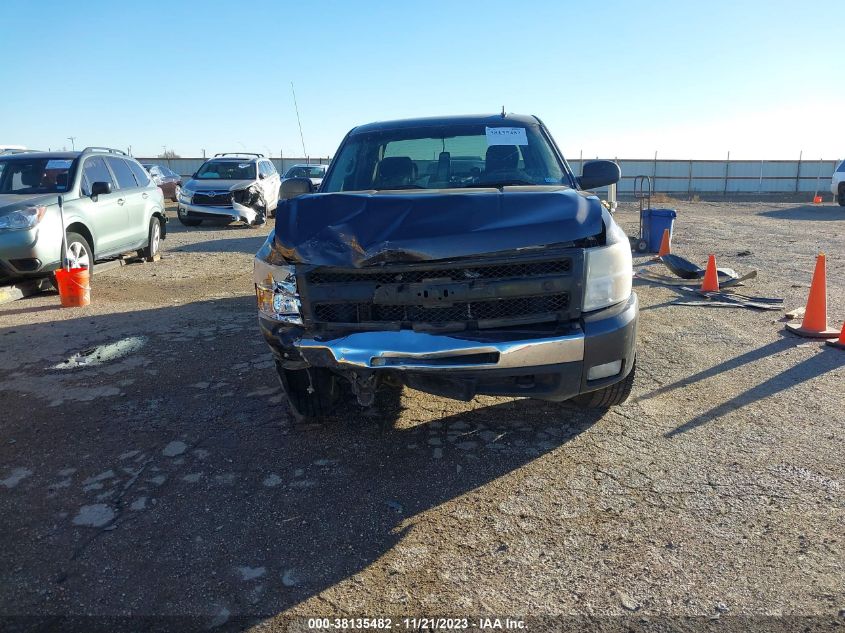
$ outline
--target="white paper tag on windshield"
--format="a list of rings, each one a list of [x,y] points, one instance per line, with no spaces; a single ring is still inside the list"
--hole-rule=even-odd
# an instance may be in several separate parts
[[[486,137],[488,145],[528,145],[526,129],[522,127],[486,127]]]

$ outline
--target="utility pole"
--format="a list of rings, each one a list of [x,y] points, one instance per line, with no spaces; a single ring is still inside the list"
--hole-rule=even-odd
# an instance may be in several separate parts
[[[72,151],[75,151],[75,139],[78,138],[74,136],[65,137],[72,142]]]

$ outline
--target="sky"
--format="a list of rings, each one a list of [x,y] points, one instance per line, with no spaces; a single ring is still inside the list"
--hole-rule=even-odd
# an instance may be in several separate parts
[[[406,1],[235,2],[231,1],[2,0],[0,12],[0,143],[48,149],[89,145],[129,148],[138,157],[155,156],[167,147],[183,157],[246,150],[273,155],[331,157],[347,131],[360,123],[410,117],[506,111],[540,116],[568,158],[589,157],[725,159],[789,159],[832,159],[845,157],[843,114],[845,107],[845,47],[841,33],[845,12],[844,0],[584,1],[519,2],[498,0]],[[305,152],[298,128],[290,82],[295,86]]]

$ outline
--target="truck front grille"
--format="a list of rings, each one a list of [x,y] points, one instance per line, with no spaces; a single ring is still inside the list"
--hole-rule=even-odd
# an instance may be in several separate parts
[[[514,279],[570,273],[572,265],[571,259],[492,265],[479,265],[460,268],[430,269],[426,270],[416,269],[371,272],[367,271],[339,271],[320,269],[310,272],[307,276],[309,284],[331,284],[354,283],[369,281],[381,284],[400,283],[417,283],[433,278],[463,281],[478,279]]]
[[[304,318],[313,327],[368,329],[381,329],[392,326],[404,329],[449,328],[453,330],[473,330],[570,321],[580,315],[580,305],[583,250],[567,249],[564,256],[535,255],[522,258],[488,258],[467,262],[402,264],[360,269],[300,266],[297,274]]]
[[[441,324],[451,322],[466,322],[518,318],[530,315],[536,317],[536,322],[555,320],[558,312],[566,309],[569,303],[569,295],[565,293],[556,295],[459,303],[446,307],[429,307],[409,305],[381,305],[368,303],[346,304],[318,304],[314,306],[315,316],[318,321],[329,323],[396,322]]]

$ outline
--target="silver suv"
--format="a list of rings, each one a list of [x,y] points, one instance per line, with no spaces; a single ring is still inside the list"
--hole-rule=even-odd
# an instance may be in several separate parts
[[[317,165],[313,164],[294,164],[284,174],[283,179],[296,178],[309,178],[315,190],[319,189],[321,183],[326,174],[327,166],[321,164]]]
[[[204,220],[244,221],[249,224],[260,225],[264,223],[268,215],[274,212],[278,203],[281,179],[273,163],[261,154],[243,153],[221,153],[203,163],[190,180],[182,185],[178,200],[178,217],[181,223],[187,226],[197,226]]]
[[[0,280],[39,276],[61,267],[62,230],[57,197],[63,197],[68,257],[72,266],[91,267],[96,260],[137,250],[151,260],[157,253],[164,237],[167,218],[162,193],[139,163],[119,150],[91,147],[79,152],[27,152],[0,157]]]

